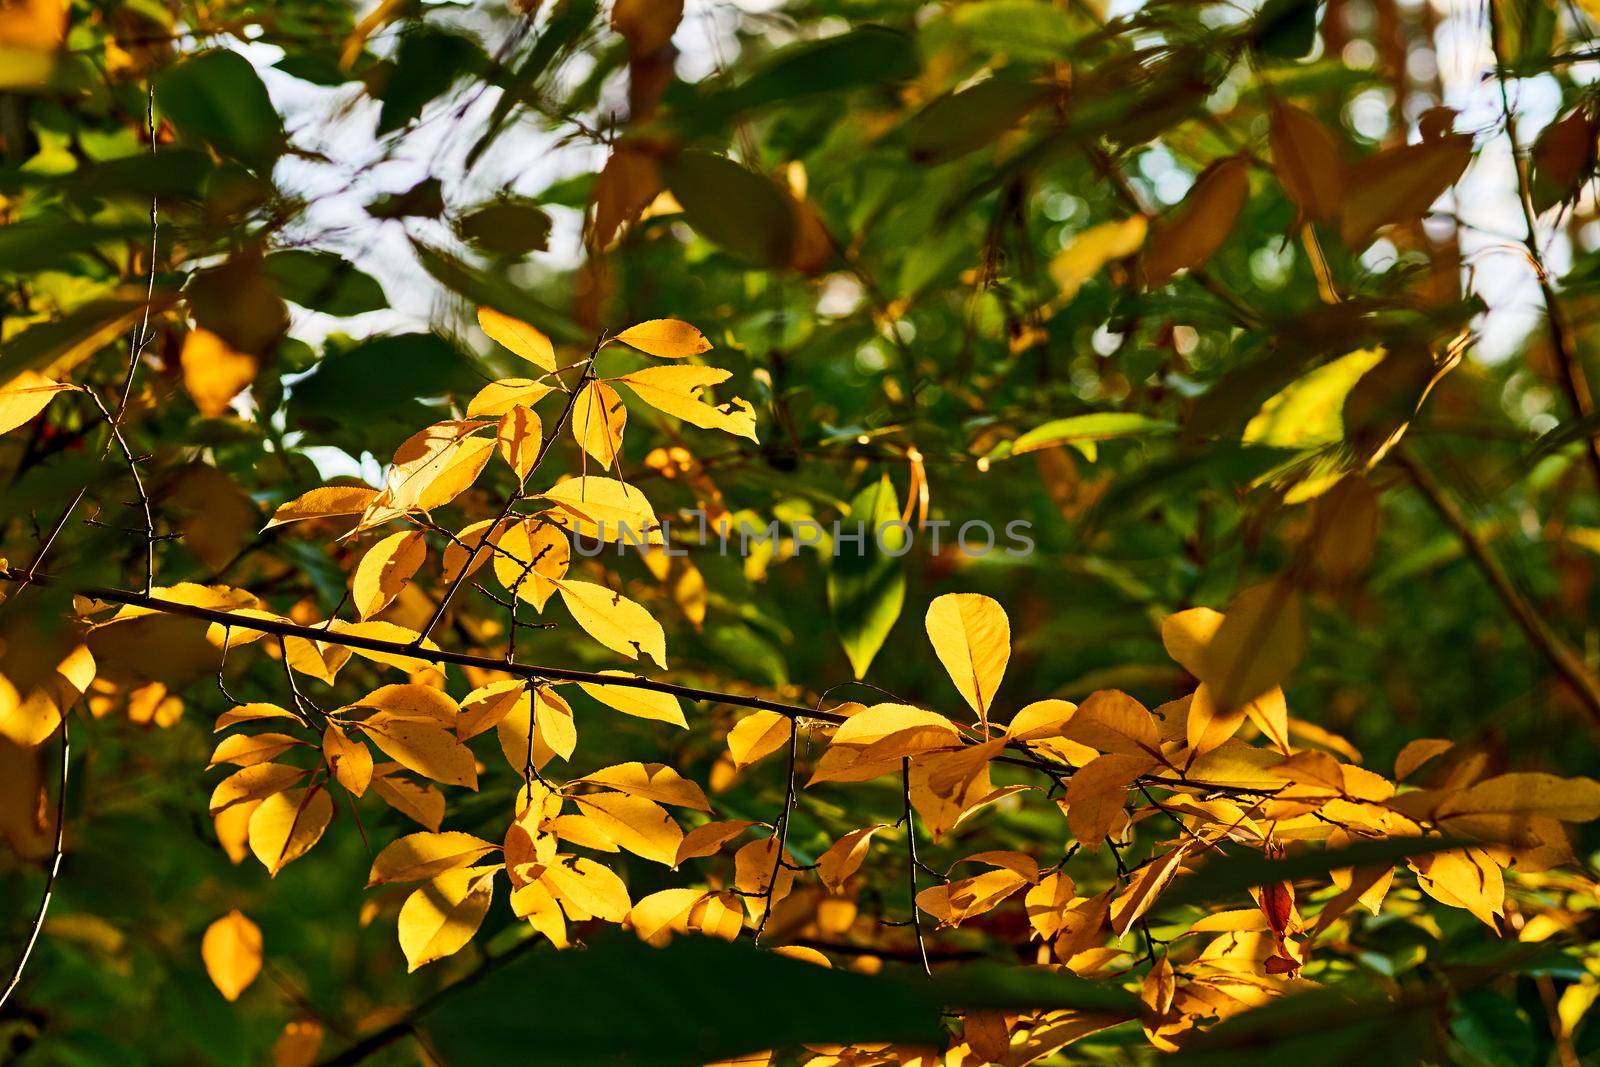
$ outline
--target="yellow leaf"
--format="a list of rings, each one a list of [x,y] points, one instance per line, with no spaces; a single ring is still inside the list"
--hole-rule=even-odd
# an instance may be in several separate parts
[[[350,648],[343,645],[319,642],[296,636],[284,637],[284,648],[288,665],[293,669],[332,685],[340,668],[349,661],[352,655]]]
[[[1049,269],[1064,301],[1071,301],[1085,283],[1096,275],[1109,263],[1134,254],[1143,246],[1148,231],[1148,219],[1141,214],[1126,219],[1107,222],[1091,227],[1074,237],[1071,243],[1052,260]]]
[[[414,833],[400,838],[384,848],[375,858],[369,874],[368,886],[392,883],[425,881],[451,870],[467,867],[496,849],[495,845],[469,834],[454,831],[438,833]]]
[[[1348,193],[1342,202],[1341,238],[1353,251],[1363,247],[1377,230],[1389,224],[1409,221],[1422,215],[1460,177],[1471,160],[1473,137],[1469,134],[1452,134],[1414,144],[1400,145],[1378,151],[1352,167],[1348,176]]]
[[[557,365],[553,346],[547,336],[532,326],[488,307],[478,307],[477,319],[485,334],[518,356],[550,372],[556,371]]]
[[[603,382],[595,381],[585,385],[574,404],[570,417],[570,428],[575,440],[583,451],[598,462],[604,470],[617,464],[627,420],[627,411],[615,390]]]
[[[1207,685],[1219,711],[1230,712],[1280,686],[1304,653],[1299,593],[1287,581],[1272,581],[1243,590],[1234,600],[1225,616],[1205,608],[1192,609],[1169,616],[1161,623],[1163,642],[1172,658]]]
[[[662,668],[666,668],[665,637],[660,624],[639,604],[603,586],[581,581],[562,581],[556,583],[567,607],[574,619],[595,640],[630,659],[637,659],[641,653],[648,656]]]
[[[567,534],[560,527],[533,516],[506,527],[498,538],[492,539],[495,576],[501,585],[521,599],[533,604],[540,612],[557,589],[556,582],[565,576],[569,566],[571,549]]]
[[[408,769],[443,784],[477,788],[476,762],[470,750],[460,742],[451,729],[423,721],[390,718],[380,721],[369,720],[354,724],[384,753]]]
[[[656,892],[637,901],[630,910],[629,921],[640,938],[649,942],[671,929],[682,929],[681,922],[699,902],[708,895],[705,890],[686,888],[674,888]]]
[[[992,598],[976,594],[945,594],[935,599],[927,610],[925,624],[929,638],[939,658],[963,697],[978,715],[981,723],[986,723],[994,696],[1003,678],[1010,654],[1010,625],[1004,609]]]
[[[471,869],[449,870],[412,893],[401,907],[398,923],[399,942],[408,963],[408,971],[413,971],[426,964],[453,954],[465,946],[482,923],[492,900],[494,874]]]
[[[943,926],[956,926],[971,918],[985,914],[1028,883],[1028,879],[1009,869],[999,868],[979,875],[928,888],[917,894],[916,907],[938,919]]]
[[[208,767],[213,767],[223,763],[228,763],[243,767],[265,763],[303,743],[292,736],[271,732],[252,735],[236,734],[223,739],[215,748]]]
[[[737,397],[715,406],[700,398],[700,391],[729,379],[730,372],[722,369],[687,365],[645,367],[615,379],[629,387],[640,399],[658,410],[701,428],[721,430],[756,441],[755,414],[749,403]]]
[[[295,767],[271,763],[264,763],[242,769],[219,783],[210,798],[209,811],[215,815],[237,804],[263,800],[292,786],[309,772]]]
[[[528,684],[519,677],[489,683],[473,691],[462,701],[456,727],[457,738],[464,741],[494,728],[509,715],[519,702],[527,700]]]
[[[68,0],[17,0],[0,6],[0,45],[22,49],[48,51],[58,48],[65,38],[69,20],[70,5]]]
[[[1344,436],[1343,408],[1346,398],[1359,379],[1385,358],[1383,349],[1354,351],[1306,374],[1267,400],[1245,427],[1242,437],[1244,442],[1288,449],[1310,449],[1339,442]]]
[[[1286,193],[1304,218],[1322,222],[1330,221],[1337,215],[1346,194],[1344,160],[1332,133],[1312,114],[1293,105],[1281,104],[1271,109],[1269,137],[1275,172]]]
[[[241,722],[271,719],[287,719],[299,722],[298,716],[277,705],[269,703],[252,703],[237,706],[219,716],[214,726],[214,731],[218,731]]]
[[[575,797],[578,808],[604,833],[619,846],[644,858],[670,867],[675,863],[678,849],[683,839],[683,832],[662,807],[653,801],[617,793],[593,793]]]
[[[678,772],[664,764],[654,763],[629,762],[608,767],[581,778],[579,782],[604,785],[628,794],[670,805],[687,807],[710,813],[711,807],[704,793],[697,784],[681,776]]]
[[[335,634],[363,637],[403,645],[415,644],[420,636],[414,631],[390,622],[379,620],[370,620],[354,623],[335,618],[328,627]],[[381,651],[352,646],[348,646],[350,653],[380,663],[410,671],[422,669],[430,665],[428,660],[399,652]],[[420,642],[423,650],[438,651],[438,645],[430,639]]]
[[[432,831],[437,831],[442,821],[445,809],[445,802],[442,792],[430,785],[418,785],[394,773],[400,769],[398,764],[388,763],[375,768],[372,787],[381,799],[391,807]]]
[[[1177,271],[1201,267],[1219,249],[1234,227],[1249,192],[1249,161],[1241,156],[1234,156],[1214,164],[1201,174],[1181,205],[1172,213],[1155,223],[1141,260],[1146,283],[1152,287],[1164,285]]]
[[[888,828],[885,824],[876,824],[846,833],[817,859],[817,872],[819,880],[832,892],[841,892],[846,881],[859,870],[867,855],[871,837],[880,830]]]
[[[1187,837],[1179,846],[1149,862],[1139,869],[1126,889],[1112,902],[1110,913],[1112,929],[1120,937],[1149,910],[1159,895],[1178,873],[1184,860],[1196,846]]]
[[[363,796],[372,781],[373,763],[371,754],[365,744],[352,740],[331,721],[324,732],[322,745],[324,757],[334,777],[348,792],[357,797]]]
[[[695,828],[685,835],[676,853],[674,867],[679,866],[688,859],[714,855],[729,841],[743,833],[756,823],[750,820],[712,821]]]
[[[253,982],[263,966],[263,939],[259,926],[236,909],[211,923],[202,937],[201,954],[208,974],[215,986],[229,1002],[235,1001]]]
[[[1143,754],[1108,753],[1100,756],[1075,772],[1068,781],[1066,796],[1068,825],[1077,839],[1092,852],[1097,851],[1100,844],[1126,816],[1122,806],[1127,802],[1129,786],[1155,765],[1153,758]]]
[[[359,515],[365,512],[378,495],[378,491],[366,486],[337,485],[314,489],[278,507],[264,530],[289,523],[313,519],[340,516]]]
[[[400,446],[386,475],[385,488],[362,519],[362,527],[371,527],[414,511],[429,512],[448,503],[474,483],[496,449],[493,441],[473,436],[487,424],[471,420],[441,422],[416,433]]]
[[[613,338],[638,350],[657,357],[677,359],[698,355],[710,350],[712,345],[698,329],[687,323],[670,319],[649,320],[624,330]]]
[[[506,416],[516,408],[531,408],[534,404],[554,390],[554,387],[532,379],[510,378],[492,382],[481,389],[469,403],[466,414],[469,419]]]
[[[626,885],[611,869],[594,860],[586,858],[563,857],[547,868],[542,880],[562,906],[570,921],[581,922],[594,918],[620,924],[627,918],[631,905]]]
[[[379,713],[369,716],[369,721],[381,721],[400,719],[421,722],[451,728],[455,727],[459,712],[458,705],[446,692],[433,686],[414,683],[381,686],[350,707],[366,709]]]
[[[569,759],[576,746],[576,731],[572,710],[564,699],[546,685],[535,689],[527,699],[514,702],[497,726],[498,737],[507,760],[514,770],[523,774],[530,762],[534,770],[541,770],[554,757]]]
[[[1541,772],[1505,774],[1476,783],[1446,798],[1435,811],[1435,819],[1446,833],[1457,832],[1499,841],[1520,842],[1526,838],[1532,820],[1541,818],[1572,822],[1586,822],[1600,819],[1600,782],[1585,777],[1565,778]]]
[[[520,483],[526,479],[539,458],[542,442],[542,426],[538,416],[531,408],[516,405],[503,415],[496,431],[496,445],[500,455],[517,475]]]
[[[54,397],[64,391],[77,389],[73,385],[56,382],[33,370],[24,370],[9,381],[0,391],[0,435],[28,422],[41,413]]]
[[[1396,757],[1394,768],[1394,776],[1397,782],[1405,779],[1430,760],[1454,747],[1454,743],[1444,739],[1416,739],[1406,744]]]
[[[219,417],[227,412],[234,397],[254,381],[259,366],[255,356],[236,351],[219,336],[205,329],[195,328],[186,335],[180,357],[185,386],[202,415],[209,418]]]
[[[660,525],[648,500],[637,488],[610,478],[595,476],[580,476],[558,483],[543,495],[557,505],[557,510],[545,513],[546,517],[583,535],[605,541],[662,544]]]
[[[1104,752],[1114,752],[1132,755],[1159,755],[1161,738],[1156,722],[1148,710],[1127,694],[1116,690],[1102,690],[1090,694],[1062,726],[1061,733],[1065,738]]]
[[[748,766],[783,747],[789,740],[793,725],[790,717],[774,712],[758,710],[742,718],[729,732],[727,742],[730,754],[736,767],[741,769]]]
[[[426,558],[426,544],[421,530],[401,531],[384,538],[372,546],[363,556],[354,574],[352,584],[353,604],[361,618],[365,619],[386,608],[410,581]]]
[[[672,694],[627,686],[585,682],[580,682],[579,687],[589,696],[612,709],[631,716],[669,723],[684,728],[688,725],[677,697]],[[621,677],[637,677],[621,671],[607,670],[599,673]]]
[[[309,790],[292,790],[276,793],[266,798],[251,816],[249,824],[249,844],[254,856],[275,876],[284,866],[303,855],[318,841],[332,818],[333,811],[331,799],[326,789],[316,785]]]

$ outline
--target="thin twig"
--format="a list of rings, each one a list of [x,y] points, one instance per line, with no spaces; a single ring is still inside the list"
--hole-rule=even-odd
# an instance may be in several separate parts
[[[922,967],[925,973],[931,976],[931,969],[920,918],[920,911],[917,899],[917,873],[918,863],[915,841],[915,817],[910,795],[910,757],[902,757],[902,785],[904,808],[903,820],[907,837],[907,878],[910,900],[911,924]]]
[[[781,869],[788,836],[791,817],[796,796],[796,768],[799,731],[798,724],[792,720],[789,724],[790,736],[788,750],[786,790],[781,813],[775,827],[774,834],[776,845],[772,867],[764,894],[764,906],[762,916],[755,931],[753,940],[759,943],[772,914],[775,891]]]
[[[0,996],[0,1010],[4,1007],[20,983],[23,973],[41,934],[52,898],[54,888],[64,853],[65,811],[70,752],[69,719],[67,711],[63,710],[61,721],[61,734],[58,794],[56,808],[56,830],[52,856],[43,891],[26,943],[13,969],[4,991]]]

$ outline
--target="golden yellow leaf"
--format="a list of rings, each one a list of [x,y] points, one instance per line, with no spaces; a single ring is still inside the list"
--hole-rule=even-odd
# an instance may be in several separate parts
[[[670,319],[649,320],[624,330],[612,338],[647,354],[664,358],[679,359],[698,355],[710,350],[713,346],[698,329],[687,323]]]
[[[259,363],[254,356],[234,350],[223,338],[198,326],[187,333],[180,356],[184,384],[202,415],[211,419],[226,414],[234,397],[255,381]]]
[[[370,620],[353,623],[335,618],[327,628],[337,634],[362,637],[404,645],[410,645],[417,642],[419,635],[413,630],[382,620]],[[428,660],[399,652],[380,651],[348,645],[349,653],[380,663],[410,671],[422,669],[428,666]],[[429,639],[421,642],[420,647],[425,650],[438,651],[438,645]]]
[[[383,686],[369,693],[350,707],[370,710],[374,714],[368,715],[369,721],[380,722],[397,719],[407,720],[454,728],[459,714],[459,707],[453,699],[441,689],[417,683],[404,683]]]
[[[1269,139],[1275,172],[1287,195],[1305,218],[1321,222],[1331,221],[1338,213],[1345,195],[1345,163],[1332,133],[1312,114],[1293,105],[1279,104],[1271,109]]]
[[[466,414],[468,419],[487,418],[502,418],[518,408],[530,409],[543,397],[554,391],[555,387],[532,379],[510,378],[492,382],[482,388],[469,403]]]
[[[357,797],[363,796],[371,782],[373,773],[373,760],[369,749],[361,742],[352,740],[331,721],[324,732],[322,747],[324,758],[334,777],[348,792]]]
[[[1600,819],[1600,782],[1584,777],[1564,778],[1541,771],[1506,774],[1480,781],[1446,798],[1435,810],[1435,818],[1446,833],[1465,833],[1495,841],[1518,842],[1525,840],[1532,820],[1542,818],[1570,822],[1586,822]]]
[[[8,432],[30,421],[44,410],[55,396],[64,391],[75,390],[76,386],[54,381],[33,370],[24,370],[0,388],[0,434]]]
[[[399,532],[384,538],[372,546],[363,556],[352,578],[352,601],[360,618],[365,619],[385,609],[411,580],[426,558],[426,545],[422,532],[417,529]]]
[[[670,805],[686,807],[710,813],[711,807],[704,793],[696,783],[685,778],[669,766],[659,763],[629,762],[608,767],[580,778],[579,782],[604,785],[628,794]]]
[[[541,770],[553,758],[569,759],[576,746],[576,730],[572,710],[565,700],[549,686],[536,687],[527,699],[514,702],[497,725],[498,738],[508,762],[514,770],[524,773],[530,761],[534,770]]]
[[[662,807],[650,800],[618,793],[592,793],[575,797],[578,807],[603,833],[619,846],[644,858],[669,866],[675,864],[678,848],[683,839],[683,832]]]
[[[216,813],[213,817],[214,828],[219,842],[231,863],[238,865],[251,854],[248,845],[248,827],[249,819],[261,802],[257,800],[239,803]]]
[[[1498,933],[1499,929],[1498,918],[1503,915],[1504,883],[1500,866],[1483,849],[1469,849],[1429,854],[1409,861],[1409,865],[1417,875],[1418,886],[1431,897],[1441,903],[1466,910]]]
[[[728,732],[727,741],[730,755],[737,769],[747,767],[784,746],[789,740],[793,725],[789,717],[775,712],[756,710],[743,718]]]
[[[419,785],[395,773],[402,768],[396,763],[388,763],[375,767],[372,788],[389,806],[432,831],[439,831],[446,805],[442,792],[430,785]]]
[[[768,909],[769,903],[774,906],[785,898],[792,889],[794,881],[793,858],[785,848],[783,855],[785,863],[775,865],[779,844],[775,837],[767,837],[744,844],[735,854],[735,885],[751,918],[759,922]]]
[[[579,686],[589,696],[612,709],[631,716],[664,722],[684,728],[688,725],[677,697],[673,694],[632,687],[580,681]],[[637,677],[621,671],[607,670],[599,673],[621,677]]]
[[[1236,709],[1277,687],[1286,679],[1304,651],[1299,593],[1285,581],[1272,581],[1243,590],[1234,600],[1225,616],[1206,608],[1192,609],[1166,617],[1161,624],[1163,641],[1171,658],[1209,686],[1217,707],[1225,711]]]
[[[450,956],[466,945],[480,926],[492,900],[494,871],[484,872],[472,868],[446,871],[413,892],[402,905],[398,922],[399,943],[408,963],[408,971],[414,971],[425,964]]]
[[[459,739],[465,741],[494,728],[509,715],[519,702],[527,700],[528,684],[519,677],[492,682],[478,688],[463,699],[455,730]]]
[[[213,730],[218,731],[241,722],[274,719],[286,719],[298,721],[298,716],[275,704],[267,703],[251,703],[237,706],[219,716]]]
[[[539,612],[557,590],[556,582],[565,576],[569,566],[571,549],[567,534],[560,527],[535,516],[507,526],[497,538],[492,539],[495,576],[501,585],[521,599],[533,604]]]
[[[1114,752],[1132,755],[1159,755],[1161,738],[1155,721],[1148,710],[1127,694],[1116,690],[1102,690],[1093,693],[1083,701],[1060,729],[1063,737],[1103,752]]]
[[[685,835],[676,853],[674,867],[679,866],[688,859],[715,855],[726,843],[757,824],[750,820],[711,821],[695,828]]]
[[[496,431],[496,445],[500,455],[518,476],[519,482],[525,480],[531,472],[540,455],[542,443],[542,424],[537,414],[530,407],[514,406],[503,415]]]
[[[414,511],[429,512],[448,503],[474,483],[495,450],[494,440],[473,436],[490,423],[472,420],[439,422],[415,434],[400,446],[386,475],[385,488],[363,517],[362,527],[372,527]]]
[[[593,381],[584,386],[573,406],[569,421],[573,437],[583,451],[598,462],[603,469],[609,469],[617,464],[627,420],[627,411],[615,390],[603,382]]]
[[[1066,795],[1068,825],[1077,839],[1092,852],[1096,852],[1100,844],[1126,818],[1123,806],[1127,801],[1129,787],[1155,765],[1155,760],[1144,754],[1108,753],[1100,756],[1075,772],[1068,781]]]
[[[214,815],[237,804],[263,800],[292,786],[310,772],[303,769],[280,764],[264,763],[242,769],[220,782],[210,798],[209,810]]]
[[[885,824],[877,824],[845,833],[817,859],[817,874],[820,881],[832,892],[841,892],[846,881],[859,870],[868,853],[871,837],[879,831],[888,828]]]
[[[1454,743],[1445,739],[1417,739],[1407,743],[1396,756],[1394,771],[1395,780],[1400,781],[1405,779],[1430,760],[1454,747]]]
[[[925,619],[926,631],[937,655],[963,697],[978,715],[980,723],[986,723],[994,696],[1003,678],[1010,654],[1010,625],[1004,609],[992,598],[976,594],[945,594],[935,599],[928,608]]]
[[[978,875],[927,888],[917,894],[916,903],[918,908],[937,919],[944,926],[957,926],[968,919],[985,914],[1027,884],[1028,880],[1014,871],[1004,868],[997,868]]]
[[[674,888],[657,892],[641,899],[632,906],[629,915],[629,921],[640,938],[647,941],[652,941],[665,932],[675,928],[682,929],[681,922],[700,901],[708,895],[705,890],[686,888]]]
[[[596,918],[615,923],[622,923],[629,914],[631,903],[625,883],[611,869],[589,858],[561,857],[545,870],[542,880],[562,906],[568,918],[576,923]]]
[[[518,356],[549,372],[556,372],[557,366],[554,349],[548,337],[533,326],[487,307],[479,307],[477,311],[478,323],[486,335]]]
[[[1249,192],[1249,161],[1241,155],[1216,162],[1199,176],[1193,188],[1175,211],[1155,223],[1142,257],[1142,267],[1146,283],[1153,287],[1164,285],[1177,271],[1201,267],[1221,246],[1233,229]]]
[[[70,7],[68,0],[15,0],[0,7],[0,45],[13,48],[46,51],[56,49],[64,40],[68,26]]]
[[[1112,901],[1110,915],[1112,929],[1120,937],[1149,910],[1159,895],[1178,873],[1183,862],[1195,847],[1194,839],[1186,838],[1177,847],[1141,867],[1123,892]]]
[[[649,502],[640,490],[617,480],[598,476],[580,476],[558,483],[543,495],[556,504],[556,509],[544,514],[549,520],[568,527],[585,536],[604,541],[662,544],[660,525]]]
[[[304,742],[285,734],[268,732],[254,735],[237,734],[224,738],[215,748],[208,767],[212,767],[225,763],[246,767],[270,761]]]
[[[201,953],[208,975],[216,987],[229,1002],[235,1001],[253,982],[263,966],[263,938],[258,925],[238,910],[233,910],[210,924],[202,938]]]
[[[351,649],[344,645],[319,642],[296,636],[288,636],[283,639],[287,663],[292,669],[330,684],[334,682],[338,672],[352,657]]]
[[[333,808],[328,791],[319,785],[307,790],[298,789],[275,793],[265,799],[252,815],[249,824],[249,843],[252,852],[274,877],[284,866],[303,855],[318,841],[332,818]]]
[[[1148,229],[1148,219],[1141,214],[1127,218],[1099,224],[1080,233],[1050,262],[1050,274],[1060,291],[1062,299],[1069,302],[1075,297],[1083,285],[1100,272],[1107,264],[1134,254],[1144,245]]]
[[[477,788],[476,762],[470,750],[460,742],[451,728],[417,720],[391,718],[377,721],[370,719],[352,725],[362,732],[384,753],[408,769],[443,784]]]
[[[699,397],[701,390],[727,380],[731,373],[723,369],[686,365],[645,367],[614,379],[628,386],[640,399],[658,410],[701,428],[720,430],[756,441],[755,414],[749,403],[737,397],[714,406]]]
[[[649,656],[662,668],[666,667],[665,635],[659,623],[639,604],[603,586],[581,581],[561,581],[556,583],[563,600],[574,619],[595,640],[630,659],[636,659],[642,654]]]
[[[375,858],[369,874],[368,886],[429,880],[447,871],[471,866],[478,860],[496,849],[496,845],[469,834],[454,831],[435,833],[415,833],[401,837],[384,848]]]

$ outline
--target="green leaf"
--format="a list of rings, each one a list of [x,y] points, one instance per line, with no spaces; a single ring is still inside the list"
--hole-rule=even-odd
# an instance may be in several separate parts
[[[374,414],[418,398],[442,396],[456,390],[467,390],[479,381],[456,347],[432,333],[414,333],[381,337],[362,342],[351,349],[325,357],[308,375],[291,385],[291,410],[295,421],[304,421],[307,416],[337,416],[342,419]]]
[[[899,523],[900,515],[895,489],[886,474],[856,495],[840,527],[842,533],[863,534],[863,545],[837,537],[827,581],[827,594],[834,625],[857,678],[863,677],[902,611],[906,582],[903,559],[910,534],[900,525],[884,528],[887,523]]]
[[[277,285],[279,293],[285,298],[303,307],[335,316],[348,316],[389,307],[388,302],[380,283],[333,252],[295,249],[271,253],[263,261],[263,270]]]
[[[34,325],[8,340],[0,352],[0,387],[25,370],[39,370],[76,349],[87,346],[92,350],[117,338],[143,316],[146,302],[144,293],[135,294],[129,289],[128,294],[98,299],[76,308],[58,320]],[[172,295],[158,290],[150,302],[151,314],[155,315],[172,303]]]
[[[123,242],[142,233],[148,238],[148,223],[97,225],[68,220],[49,219],[18,222],[0,227],[0,271],[17,272],[31,271],[63,266],[75,255],[111,242]]]
[[[1131,412],[1099,412],[1053,420],[1024,433],[1011,443],[1011,455],[1018,455],[1063,444],[1072,444],[1091,462],[1097,458],[1095,442],[1126,437],[1163,435],[1175,432],[1178,427],[1174,423]]]
[[[186,136],[205,141],[222,154],[241,161],[261,173],[268,173],[287,143],[282,123],[263,84],[252,66],[242,55],[226,50],[212,50],[189,56],[165,71],[156,79],[155,94],[162,113]]]
[[[907,125],[907,147],[912,159],[921,163],[940,163],[957,158],[987,145],[1014,126],[1048,96],[1047,90],[1034,83],[1003,77],[995,77],[959,91],[938,98],[913,117]]]
[[[936,974],[930,983],[934,996],[945,1006],[977,1010],[1001,1010],[1011,1012],[1046,1010],[1070,1010],[1137,1017],[1143,1009],[1138,998],[1113,984],[1090,981],[1062,971],[981,962]]]
[[[1315,41],[1318,0],[1266,0],[1256,17],[1250,36],[1256,48],[1262,55],[1280,59],[1299,59],[1309,54]]]
[[[420,181],[404,192],[382,195],[365,206],[368,214],[378,219],[401,219],[409,217],[437,218],[445,209],[441,180],[436,177],[429,177]]]
[[[685,219],[699,234],[742,259],[758,265],[777,266],[787,262],[794,237],[794,218],[789,204],[771,181],[727,158],[700,151],[688,151],[676,156],[665,168],[668,187],[683,208]]]
[[[379,136],[401,129],[419,117],[428,103],[447,91],[458,77],[483,69],[487,64],[486,57],[476,43],[460,35],[422,24],[403,35],[396,59],[379,94],[382,101],[377,130]]]
[[[1000,52],[1015,60],[1049,61],[1063,58],[1080,37],[1080,32],[1066,8],[1043,0],[981,0],[981,2],[963,4],[956,8],[953,21],[979,50]]]
[[[1432,1062],[1439,1051],[1433,1015],[1444,991],[1436,988],[1392,1001],[1368,990],[1355,993],[1338,986],[1286,997],[1229,1019],[1197,1036],[1167,1062],[1176,1067],[1285,1067],[1341,1067],[1353,1063],[1381,1064],[1385,1067],[1407,1067]]]
[[[664,1067],[696,1065],[768,1049],[807,1043],[887,1042],[937,1044],[944,1040],[936,1003],[913,983],[824,968],[735,942],[692,936],[678,936],[666,948],[652,949],[627,933],[610,933],[595,937],[586,949],[558,952],[543,948],[506,966],[462,996],[451,996],[423,1017],[422,1027],[445,1061],[457,1067],[500,1067],[509,1063],[646,1065]]]
[[[500,257],[519,258],[532,252],[547,250],[552,223],[550,215],[535,203],[506,199],[481,206],[458,219],[457,228],[461,236],[481,250]]]
[[[912,39],[903,33],[880,26],[868,25],[826,39],[801,42],[773,53],[741,84],[715,92],[687,111],[686,121],[697,130],[721,126],[737,114],[820,95],[873,85],[893,84],[915,78],[919,69]]]

